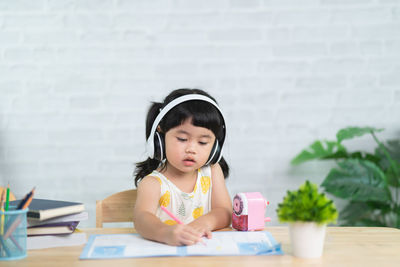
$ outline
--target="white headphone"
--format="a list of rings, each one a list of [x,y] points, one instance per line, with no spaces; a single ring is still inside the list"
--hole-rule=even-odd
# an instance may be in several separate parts
[[[210,103],[217,108],[220,113],[223,120],[224,136],[221,144],[219,144],[217,138],[212,149],[210,156],[205,165],[213,163],[219,162],[222,157],[222,149],[223,143],[225,139],[226,131],[225,122],[223,114],[221,110],[215,101],[208,97],[200,94],[189,94],[177,98],[173,100],[164,107],[157,116],[154,121],[151,129],[150,134],[146,142],[146,150],[148,157],[153,158],[157,158],[163,160],[164,151],[163,150],[163,141],[160,135],[156,130],[160,122],[167,113],[169,111],[176,106],[184,102],[194,100],[199,100],[204,101]],[[155,146],[160,147],[160,155],[156,156]]]

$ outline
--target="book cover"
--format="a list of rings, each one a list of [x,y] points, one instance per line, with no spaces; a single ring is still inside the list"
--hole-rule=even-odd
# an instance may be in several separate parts
[[[42,221],[48,219],[57,217],[81,212],[85,210],[84,204],[82,203],[66,201],[55,200],[47,199],[40,199],[34,198],[29,206],[29,210],[27,214],[27,217],[32,220]],[[14,205],[17,206],[20,200],[10,202],[10,205]]]
[[[83,211],[83,212],[68,215],[60,216],[58,217],[45,220],[39,221],[28,218],[27,223],[27,227],[31,227],[41,225],[56,223],[64,222],[83,221],[88,219],[88,213],[87,211]]]
[[[79,221],[72,221],[70,222],[63,222],[46,224],[37,226],[30,227],[29,226],[27,230],[27,234],[28,236],[39,235],[49,235],[66,234],[73,233],[79,223]]]
[[[71,233],[73,234],[59,235],[54,235],[32,236],[28,236],[27,241],[27,250],[42,249],[47,248],[58,247],[77,246],[85,244],[87,240],[86,233]]]

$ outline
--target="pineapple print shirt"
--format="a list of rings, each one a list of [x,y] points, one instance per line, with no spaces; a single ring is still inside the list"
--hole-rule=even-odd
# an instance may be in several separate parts
[[[197,170],[198,174],[196,183],[193,192],[187,193],[182,191],[162,174],[158,171],[154,171],[149,175],[156,177],[160,183],[161,187],[160,199],[159,200],[159,205],[156,212],[156,216],[163,222],[170,225],[176,224],[176,222],[169,217],[165,212],[161,210],[161,206],[165,207],[170,211],[185,224],[187,224],[204,214],[208,213],[211,209],[211,194],[212,190],[211,173],[211,166],[205,166]]]

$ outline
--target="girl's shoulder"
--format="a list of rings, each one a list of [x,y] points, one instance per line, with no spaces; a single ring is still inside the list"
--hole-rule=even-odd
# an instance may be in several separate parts
[[[219,163],[217,163],[210,166],[210,177],[212,174],[213,178],[218,178],[222,177],[222,180],[224,176],[222,170],[221,165],[220,167]]]
[[[146,176],[141,180],[139,184],[149,184],[153,185],[160,184],[161,186],[162,182],[162,178],[159,174],[158,172],[154,171],[153,172]]]
[[[137,188],[138,192],[138,196],[146,196],[146,198],[150,196],[154,196],[154,197],[159,195],[161,190],[161,187],[157,177],[151,175],[148,175],[143,178],[143,180],[142,178],[138,184]]]
[[[199,169],[199,174],[200,172],[202,176],[210,176],[208,177],[214,176],[218,176],[222,175],[223,176],[222,170],[220,165],[218,164],[220,163],[215,163],[217,164],[203,166],[203,167]]]

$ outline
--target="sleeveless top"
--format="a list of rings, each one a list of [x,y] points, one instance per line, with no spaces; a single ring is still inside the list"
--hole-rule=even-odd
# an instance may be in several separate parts
[[[182,191],[164,175],[155,170],[149,175],[156,177],[161,185],[161,189],[158,208],[155,215],[163,222],[170,225],[177,224],[174,220],[161,209],[161,205],[165,207],[186,225],[201,216],[211,211],[211,194],[212,190],[211,171],[211,166],[204,166],[198,170],[197,180],[193,192],[187,193]]]

